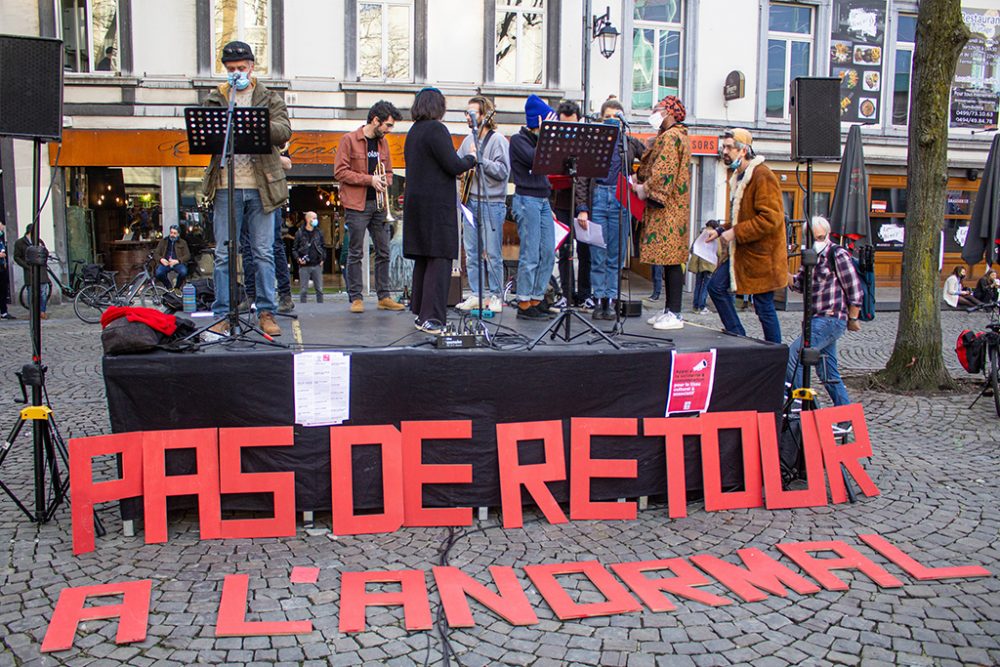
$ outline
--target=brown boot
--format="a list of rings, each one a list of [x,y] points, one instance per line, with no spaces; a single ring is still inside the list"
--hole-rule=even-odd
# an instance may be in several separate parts
[[[272,312],[269,311],[263,312],[259,315],[259,327],[268,335],[273,337],[280,336],[282,332],[280,328],[277,324],[274,316]]]
[[[350,312],[355,313],[360,313],[364,312],[364,305],[362,299],[357,299],[352,301],[350,307]]]
[[[383,310],[398,311],[406,309],[403,305],[395,301],[390,297],[383,297],[378,302],[378,309]]]
[[[221,336],[228,336],[230,332],[230,324],[228,320],[221,320],[209,328],[208,331]]]

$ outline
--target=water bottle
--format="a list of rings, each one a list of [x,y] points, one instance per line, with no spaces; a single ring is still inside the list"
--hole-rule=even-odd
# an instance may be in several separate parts
[[[193,284],[188,283],[184,285],[182,289],[183,309],[184,312],[191,313],[196,311],[196,290]]]

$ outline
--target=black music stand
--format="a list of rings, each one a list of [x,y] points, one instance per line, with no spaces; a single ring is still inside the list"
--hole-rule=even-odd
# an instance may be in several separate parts
[[[230,326],[229,336],[208,343],[233,343],[237,341],[247,341],[246,336],[252,331],[260,335],[268,344],[279,347],[285,347],[246,319],[239,318],[239,291],[237,269],[237,256],[239,252],[239,239],[236,228],[234,198],[235,185],[233,164],[235,154],[268,154],[272,151],[269,123],[269,112],[267,107],[235,107],[235,87],[231,87],[231,93],[228,107],[191,107],[184,109],[189,149],[190,154],[222,155],[227,175],[228,207],[228,239],[226,243],[228,251],[229,297],[229,308],[227,314],[188,336],[185,340],[195,338],[221,321],[228,321]]]
[[[576,177],[603,178],[608,175],[620,128],[614,125],[548,121],[542,123],[531,172],[536,175],[564,175],[572,178],[571,197],[571,206],[575,208]],[[571,221],[569,239],[569,276],[567,290],[567,305],[557,317],[528,346],[529,351],[548,334],[552,341],[558,336],[567,343],[589,332],[620,350],[620,345],[579,313],[572,303],[572,295],[575,289],[573,272],[575,256],[575,224]],[[571,322],[575,318],[584,324],[584,330],[574,335],[571,331]],[[552,224],[552,221],[542,221],[542,224]],[[564,326],[564,332],[560,333],[559,328]]]

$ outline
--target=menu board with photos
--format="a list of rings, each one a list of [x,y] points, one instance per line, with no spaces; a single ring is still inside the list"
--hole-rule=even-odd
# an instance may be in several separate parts
[[[834,0],[830,50],[831,75],[841,79],[841,122],[879,123],[881,109],[886,13],[886,0]]]
[[[989,9],[962,8],[963,17],[973,36],[961,52],[952,86],[951,112],[950,117],[952,127],[977,128],[998,125],[998,102],[1000,98],[1000,10]]]

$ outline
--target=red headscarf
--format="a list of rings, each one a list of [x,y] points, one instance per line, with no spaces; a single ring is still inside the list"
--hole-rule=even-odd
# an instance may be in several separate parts
[[[677,123],[683,122],[686,117],[686,110],[680,99],[674,96],[665,96],[657,105],[658,108],[662,108],[665,116],[669,115],[673,117]]]

